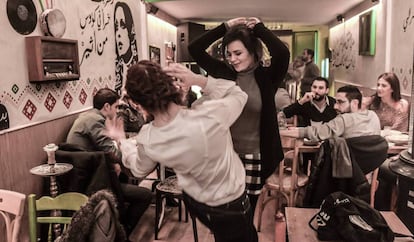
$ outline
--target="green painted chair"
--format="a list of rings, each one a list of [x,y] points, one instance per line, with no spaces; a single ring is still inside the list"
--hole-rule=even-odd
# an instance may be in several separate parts
[[[85,204],[88,200],[87,196],[83,194],[74,192],[70,192],[61,194],[54,198],[48,196],[44,196],[36,200],[36,194],[30,194],[28,197],[29,228],[30,236],[30,242],[38,242],[37,229],[37,224],[49,224],[48,229],[48,241],[51,242],[53,237],[53,233],[56,229],[60,231],[61,227],[60,224],[63,224],[63,228],[62,232],[66,229],[67,225],[71,223],[72,216],[62,216],[60,212],[66,211],[70,211],[74,212],[80,209],[81,206]],[[39,215],[41,211],[50,211],[47,216],[43,216]]]

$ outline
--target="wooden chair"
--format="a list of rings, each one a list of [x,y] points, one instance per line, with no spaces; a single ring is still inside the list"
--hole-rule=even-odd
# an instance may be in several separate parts
[[[182,206],[183,200],[181,188],[177,185],[177,179],[176,175],[165,178],[165,169],[163,166],[160,168],[161,172],[161,180],[156,186],[156,204],[155,229],[155,240],[158,240],[158,234],[161,227],[164,215],[165,209],[165,198],[178,199],[178,216],[179,216],[178,220],[181,221],[182,211]],[[196,242],[198,241],[197,229],[196,224],[196,219],[192,216],[190,216],[192,221],[194,240]],[[185,207],[185,221],[188,222],[188,213]]]
[[[87,196],[83,194],[74,192],[69,192],[61,194],[54,198],[48,196],[44,196],[36,200],[36,195],[31,193],[28,197],[29,228],[30,238],[30,242],[37,242],[37,224],[49,224],[48,229],[48,242],[52,241],[53,233],[52,235],[53,229],[56,225],[64,224],[64,231],[69,223],[70,225],[72,217],[70,216],[63,216],[58,212],[63,211],[70,211],[74,212],[80,209],[81,206],[85,204],[88,200]],[[48,211],[52,213],[45,216],[40,215],[39,211]]]
[[[22,216],[24,211],[24,205],[26,196],[24,194],[12,191],[0,189],[0,215],[4,218],[6,229],[6,236],[8,242],[17,242],[21,223]]]
[[[299,161],[299,146],[303,144],[301,139],[283,137],[282,144],[284,151],[285,158],[280,162],[279,167],[266,181],[262,189],[258,202],[258,224],[257,228],[260,232],[261,226],[262,214],[267,203],[272,200],[275,200],[276,206],[275,205],[276,210],[275,215],[279,212],[284,200],[288,206],[295,206],[299,191],[299,189],[305,186],[308,181],[308,176],[302,173],[298,167]]]
[[[379,184],[378,177],[379,167],[373,171],[366,175],[367,178],[370,183],[370,205],[373,209],[374,207],[376,190],[378,189]]]

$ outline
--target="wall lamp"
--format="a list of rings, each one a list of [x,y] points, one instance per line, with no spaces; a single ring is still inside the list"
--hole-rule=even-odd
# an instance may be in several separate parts
[[[155,14],[157,13],[159,9],[155,6],[149,3],[145,3],[146,11],[149,14],[157,15]]]
[[[342,14],[338,14],[340,15],[337,15],[336,19],[338,20],[336,21],[343,23],[345,20],[344,16]]]

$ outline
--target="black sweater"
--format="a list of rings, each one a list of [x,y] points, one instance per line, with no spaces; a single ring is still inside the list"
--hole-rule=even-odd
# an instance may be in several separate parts
[[[298,101],[284,108],[283,111],[286,117],[289,118],[293,117],[295,115],[302,116],[302,122],[298,125],[302,127],[311,126],[311,121],[317,122],[321,122],[323,123],[328,122],[337,116],[337,111],[333,108],[336,101],[333,97],[328,96],[329,101],[329,105],[326,107],[322,113],[313,105],[309,102],[307,102],[302,105],[298,103]]]
[[[262,170],[261,174],[262,182],[264,182],[266,178],[272,174],[278,164],[283,158],[283,153],[279,134],[275,103],[274,98],[277,88],[284,79],[288,67],[290,54],[288,48],[269,30],[261,23],[257,23],[253,29],[254,35],[261,39],[268,49],[272,57],[270,66],[266,67],[258,66],[254,72],[257,83],[261,93],[262,109],[260,119],[260,150],[262,162]],[[225,23],[205,33],[201,36],[193,41],[189,46],[189,52],[197,63],[210,75],[216,78],[222,78],[234,81],[237,77],[237,73],[234,69],[224,62],[214,58],[205,51],[211,44],[225,35],[226,31]]]

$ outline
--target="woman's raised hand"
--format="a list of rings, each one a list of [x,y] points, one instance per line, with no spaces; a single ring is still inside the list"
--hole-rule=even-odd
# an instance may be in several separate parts
[[[122,139],[125,139],[126,137],[124,130],[124,121],[122,117],[117,117],[117,116],[111,119],[109,118],[108,117],[105,121],[105,126],[104,135],[105,135],[111,138],[116,141],[118,141]]]
[[[176,78],[179,79],[178,85],[182,87],[184,89],[186,89],[193,85],[196,85],[202,87],[203,89],[207,81],[207,78],[201,75],[196,74],[186,67],[184,65],[176,63],[173,63],[168,66],[163,68],[163,70],[166,74]]]
[[[256,24],[261,22],[259,18],[255,17],[249,17],[248,19],[247,17],[246,25],[247,27],[253,29]]]
[[[237,17],[239,18],[234,18],[227,21],[226,24],[227,24],[229,28],[237,25],[246,24],[247,22],[247,18],[245,17]]]

